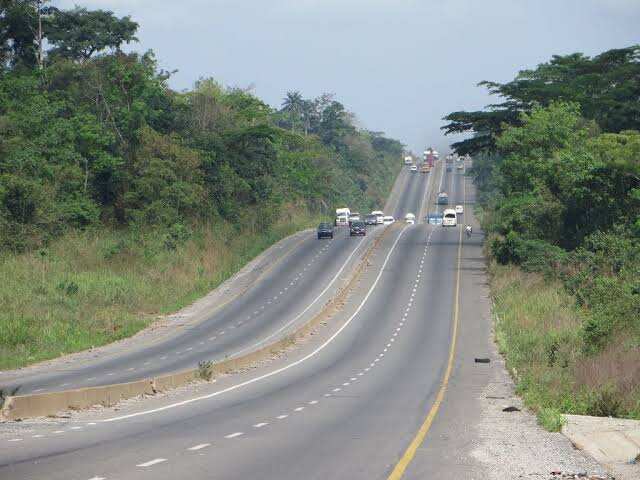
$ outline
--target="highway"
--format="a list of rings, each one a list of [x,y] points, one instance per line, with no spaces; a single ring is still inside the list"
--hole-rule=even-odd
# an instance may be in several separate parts
[[[454,358],[452,347],[454,328],[458,321],[459,269],[460,256],[463,251],[461,229],[419,224],[410,227],[399,222],[388,230],[360,281],[342,310],[326,329],[289,354],[260,368],[221,379],[198,392],[186,392],[175,397],[141,402],[84,417],[65,425],[43,423],[0,439],[0,479],[135,479],[210,478],[346,479],[398,478],[398,465],[413,458],[407,451],[428,414],[441,399],[443,378],[447,378]],[[402,196],[394,210],[395,215],[437,208],[433,203],[439,183],[449,192],[451,203],[465,203],[465,178],[455,171],[433,179],[429,193],[424,190],[428,182],[422,174],[407,178]],[[429,205],[422,205],[427,192]]]
[[[17,390],[17,394],[40,393],[86,387],[128,382],[193,368],[202,360],[216,361],[249,352],[278,339],[319,312],[328,299],[333,296],[350,267],[358,262],[374,237],[380,234],[382,227],[374,227],[366,238],[350,238],[346,228],[337,228],[335,239],[318,241],[314,232],[309,232],[295,246],[275,260],[268,270],[246,292],[187,328],[173,329],[168,334],[118,352],[51,368],[0,375],[0,382],[5,391]],[[390,204],[391,214],[399,217],[408,212],[417,212],[427,183],[425,176],[409,173],[404,169],[397,183],[401,191],[392,193]]]

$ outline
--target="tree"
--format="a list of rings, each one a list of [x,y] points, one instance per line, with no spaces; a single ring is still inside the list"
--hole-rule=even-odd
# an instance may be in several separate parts
[[[48,42],[54,47],[49,50],[50,55],[66,58],[77,61],[86,61],[95,53],[109,49],[120,50],[121,44],[139,40],[134,36],[139,26],[127,16],[118,19],[111,11],[97,10],[90,11],[84,8],[77,7],[67,11],[55,9],[49,9],[50,15],[46,23],[46,34]]]
[[[296,90],[287,92],[286,96],[283,100],[281,111],[287,114],[289,126],[292,132],[296,130],[296,126],[302,124],[303,122],[304,100],[300,92]]]

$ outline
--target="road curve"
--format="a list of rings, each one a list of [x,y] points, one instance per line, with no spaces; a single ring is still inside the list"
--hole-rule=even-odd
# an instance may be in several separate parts
[[[7,391],[18,389],[17,394],[40,393],[128,382],[193,368],[202,360],[217,361],[247,353],[278,339],[319,312],[328,299],[334,295],[349,271],[349,267],[358,262],[374,236],[378,235],[383,227],[374,227],[366,238],[350,238],[346,228],[338,228],[334,240],[318,241],[312,231],[243,294],[217,310],[202,321],[152,342],[134,346],[128,350],[82,362],[73,361],[70,365],[50,370],[21,373],[2,380],[2,387]],[[422,177],[402,171],[393,195],[396,205],[392,214],[399,216],[406,211],[417,211],[426,183]]]
[[[74,426],[38,426],[38,433],[0,440],[0,478],[97,479],[127,479],[214,478],[235,479],[258,478],[298,479],[355,478],[386,478],[412,439],[439,390],[449,357],[460,232],[458,228],[424,225],[407,226],[399,224],[390,230],[341,315],[341,328],[304,347],[301,351],[262,370],[245,374],[242,388],[236,380],[221,384],[209,394],[151,412],[143,405],[119,417],[100,418]],[[442,175],[453,203],[464,203],[464,176],[455,172]],[[396,212],[410,207],[417,213],[422,195],[415,192],[415,198],[397,206]],[[417,177],[408,182],[408,192],[412,183],[425,182]]]

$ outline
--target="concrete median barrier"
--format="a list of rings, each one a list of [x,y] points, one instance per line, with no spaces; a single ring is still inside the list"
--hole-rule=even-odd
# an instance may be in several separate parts
[[[115,405],[122,400],[143,395],[150,395],[182,386],[199,379],[199,369],[195,368],[189,370],[132,382],[47,393],[12,396],[7,396],[0,410],[0,421],[9,421],[35,417],[52,416],[64,411],[85,409],[98,405],[109,407]],[[217,362],[211,365],[213,377],[249,368],[257,362],[267,360],[292,346],[300,339],[306,336],[324,320],[336,312],[344,302],[348,294],[355,285],[367,265],[372,252],[378,247],[382,239],[393,226],[391,226],[375,239],[362,258],[351,270],[345,283],[317,314],[293,332],[274,342],[247,354]]]

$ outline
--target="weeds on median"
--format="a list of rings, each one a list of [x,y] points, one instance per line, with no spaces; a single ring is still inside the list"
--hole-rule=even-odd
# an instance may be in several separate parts
[[[198,364],[198,370],[197,377],[208,382],[213,378],[213,361],[200,361]]]

